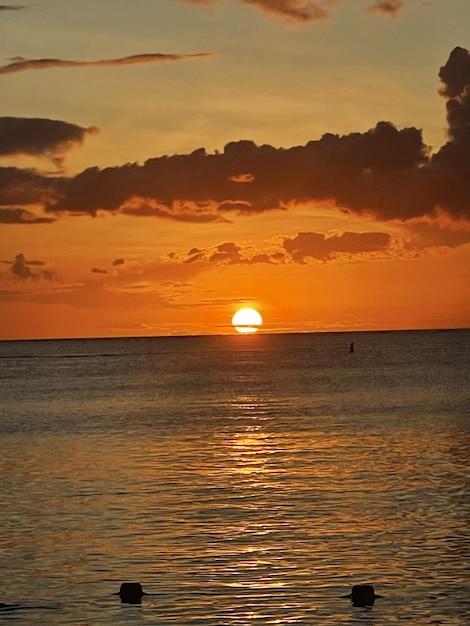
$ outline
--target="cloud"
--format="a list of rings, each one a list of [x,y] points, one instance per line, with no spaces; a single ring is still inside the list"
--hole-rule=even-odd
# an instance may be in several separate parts
[[[207,249],[193,248],[184,255],[173,254],[169,257],[178,262],[189,264],[204,263],[207,269],[207,265],[237,265],[297,263],[302,264],[313,261],[354,260],[359,260],[388,251],[393,239],[388,233],[373,232],[364,233],[348,232],[329,235],[313,232],[302,232],[292,237],[281,237],[268,241],[265,247],[260,249],[249,242],[241,245],[236,242],[224,242],[212,248]]]
[[[433,158],[433,166],[441,173],[447,189],[451,192],[446,199],[447,203],[446,207],[450,213],[460,215],[468,219],[470,212],[470,186],[467,182],[470,178],[470,54],[468,50],[458,47],[451,52],[447,62],[440,70],[439,74],[442,84],[440,91],[441,95],[447,100],[446,105],[449,140]]]
[[[308,0],[237,0],[241,2],[254,5],[265,14],[277,16],[291,21],[302,22],[308,22],[325,19],[330,17],[332,7],[336,6],[339,2],[332,0],[320,0],[316,1]]]
[[[365,12],[382,14],[392,18],[396,18],[401,10],[405,7],[406,3],[405,0],[375,0],[371,6],[365,9]]]
[[[27,155],[38,157],[46,157],[52,160],[57,166],[61,166],[66,152],[74,146],[81,145],[87,136],[99,132],[96,127],[84,128],[80,126],[62,121],[48,119],[34,118],[0,117],[0,156]]]
[[[457,47],[452,52],[446,64],[440,69],[439,76],[443,84],[440,92],[447,100],[447,119],[449,126],[449,135],[452,140],[459,144],[466,143],[470,143],[470,52],[464,48]]]
[[[0,167],[0,205],[8,205],[19,204],[24,205],[44,203],[49,195],[55,194],[55,188],[59,179],[45,177],[32,170],[21,169],[13,167]]]
[[[21,280],[33,279],[35,276],[32,272],[25,260],[24,254],[18,254],[12,264],[11,269],[12,274],[17,278]]]
[[[293,264],[305,265],[315,263],[337,262],[344,263],[398,258],[416,259],[424,253],[432,253],[436,250],[441,254],[449,249],[465,245],[470,243],[470,224],[457,224],[445,219],[431,220],[426,218],[412,221],[406,224],[401,233],[394,228],[395,234],[383,232],[339,232],[326,234],[319,232],[300,232],[293,236],[278,236],[266,241],[264,246],[259,247],[250,242],[239,243],[232,241],[227,241],[210,248],[202,248],[194,247],[185,253],[172,252],[167,256],[175,268],[190,265],[196,273],[206,272],[217,266],[268,264],[275,265]]]
[[[45,262],[37,260],[27,261],[23,253],[16,255],[15,260],[11,264],[10,273],[15,280],[24,281],[44,279],[49,281],[56,278],[56,274],[52,269],[45,267]],[[31,267],[36,268],[40,267],[40,270],[32,270]]]
[[[391,239],[390,235],[383,233],[363,233],[347,232],[343,234],[336,234],[330,237],[324,235],[319,233],[307,232],[302,232],[291,238],[284,238],[283,243],[283,247],[295,262],[304,263],[307,259],[330,260],[341,255],[349,255],[368,254],[383,251],[390,245]]]
[[[123,258],[119,258],[115,260],[114,260],[112,264],[114,266],[124,265],[125,263],[125,259]]]
[[[340,0],[231,0],[239,3],[253,5],[265,14],[283,19],[289,21],[302,23],[325,19],[330,17],[332,9],[340,4]],[[219,0],[179,0],[191,4],[199,4],[204,5],[221,1]]]
[[[334,8],[340,6],[342,0],[231,0],[240,3],[254,6],[266,15],[280,18],[287,22],[304,23],[327,19],[331,17]],[[373,4],[364,11],[367,12],[372,12],[392,17],[396,17],[406,4],[406,0],[374,0]],[[196,4],[205,5],[212,4],[221,0],[179,0],[191,4]]]
[[[185,54],[173,54],[151,53],[139,54],[121,58],[91,61],[79,61],[48,58],[38,59],[26,59],[19,57],[12,59],[10,63],[0,67],[0,75],[4,75],[27,70],[37,70],[55,68],[97,67],[116,67],[147,63],[176,61],[193,58],[213,56],[215,54],[210,52],[205,53]]]
[[[0,224],[48,224],[56,221],[54,218],[38,216],[28,210],[16,207],[8,208],[0,208]]]
[[[0,5],[0,11],[16,10],[20,10],[26,8],[26,6],[22,5],[16,5],[18,6],[10,5]]]
[[[410,217],[433,208],[414,205],[420,182],[408,178],[420,176],[420,167],[427,163],[426,150],[419,131],[414,128],[399,130],[389,123],[381,122],[371,131],[343,136],[325,135],[322,139],[288,149],[264,145],[259,147],[251,141],[231,142],[225,146],[223,154],[207,154],[202,149],[189,154],[150,159],[142,165],[133,164],[101,170],[92,167],[71,179],[59,179],[56,186],[57,196],[49,202],[47,209],[52,212],[66,211],[95,214],[99,211],[123,211],[135,213],[139,207],[148,216],[150,208],[154,215],[196,221],[213,220],[216,212],[226,217],[241,212],[247,214],[286,207],[291,203],[309,200],[335,199],[337,203],[354,211],[376,213],[380,218]],[[232,179],[241,172],[252,174],[252,181],[241,184]],[[409,198],[398,188],[400,180],[412,187]]]
[[[29,201],[41,201],[48,214],[97,214],[107,212],[166,219],[197,224],[232,220],[234,216],[253,215],[272,210],[289,210],[299,204],[326,202],[346,212],[368,216],[380,221],[400,220],[405,221],[446,213],[454,219],[470,220],[470,66],[468,51],[456,47],[439,73],[442,83],[441,94],[446,100],[450,140],[435,154],[424,144],[421,130],[414,127],[399,129],[389,122],[382,121],[368,131],[340,135],[328,133],[301,146],[278,148],[268,145],[259,146],[249,139],[227,143],[222,153],[208,154],[203,147],[188,154],[151,158],[143,164],[130,164],[102,169],[91,167],[74,177],[41,178],[37,173],[0,167],[0,204],[18,205]]]
[[[138,217],[155,217],[171,219],[176,221],[190,223],[201,223],[224,222],[228,221],[219,214],[207,203],[196,203],[188,201],[183,203],[175,201],[171,206],[166,206],[151,198],[145,198],[135,197],[124,203],[120,208],[121,213]]]
[[[134,164],[102,170],[91,168],[71,179],[61,179],[57,181],[55,198],[50,198],[46,209],[51,212],[68,211],[95,215],[99,211],[123,211],[127,213],[151,215],[187,221],[215,221],[217,213],[227,220],[231,214],[253,214],[268,210],[286,208],[293,203],[333,199],[337,204],[354,212],[375,214],[379,219],[411,218],[433,211],[439,197],[430,195],[430,174],[426,147],[423,143],[420,130],[412,128],[398,130],[391,123],[382,122],[366,133],[354,133],[344,136],[325,134],[321,139],[288,149],[260,146],[248,141],[233,142],[225,146],[223,154],[208,154],[199,150],[192,154],[150,159],[143,165]],[[253,180],[241,184],[232,179],[240,172],[250,172]]]
[[[407,240],[404,246],[406,250],[419,250],[437,248],[456,248],[470,243],[470,225],[466,224],[454,224],[440,220],[420,220],[411,222],[407,225],[408,235]]]
[[[264,252],[257,253],[251,245],[241,246],[235,242],[224,242],[212,248],[202,249],[195,247],[189,250],[186,254],[180,255],[174,253],[169,256],[176,261],[186,264],[203,264],[203,269],[210,269],[211,266],[224,264],[229,265],[265,263],[269,263],[273,262],[270,255]]]

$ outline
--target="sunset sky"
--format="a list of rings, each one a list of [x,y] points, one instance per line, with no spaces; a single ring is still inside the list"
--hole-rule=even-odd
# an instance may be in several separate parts
[[[0,9],[0,339],[232,333],[231,317],[241,305],[256,308],[264,318],[263,332],[469,327],[470,321],[470,2],[466,0],[80,0],[8,0]]]

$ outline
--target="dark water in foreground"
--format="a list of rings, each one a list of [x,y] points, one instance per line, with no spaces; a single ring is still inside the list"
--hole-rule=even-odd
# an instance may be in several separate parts
[[[234,625],[271,624],[466,625],[470,624],[470,501],[468,487],[470,448],[470,331],[418,332],[83,340],[0,343],[0,602],[20,605],[12,610],[0,609],[0,622],[30,625]],[[355,583],[372,582],[382,598],[371,608],[354,608],[344,596]],[[140,606],[122,605],[114,594],[128,580],[141,581],[148,594]],[[355,342],[355,354],[347,353],[351,339]]]

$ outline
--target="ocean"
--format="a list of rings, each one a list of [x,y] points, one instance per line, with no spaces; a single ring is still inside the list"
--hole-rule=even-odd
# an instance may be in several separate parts
[[[470,500],[468,486],[470,453],[470,330],[423,331],[140,338],[0,342],[0,604],[0,622],[26,625],[197,625],[202,626],[386,624],[469,626],[470,620]],[[371,583],[380,596],[371,607],[355,607],[347,596],[355,584]],[[118,593],[121,583],[139,581],[146,593],[139,604],[121,603]]]

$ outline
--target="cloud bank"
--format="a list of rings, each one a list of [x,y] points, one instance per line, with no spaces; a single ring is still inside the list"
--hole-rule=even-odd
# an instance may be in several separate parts
[[[44,178],[34,172],[0,167],[0,204],[16,205],[39,202],[50,215],[67,214],[97,214],[101,212],[119,212],[142,217],[155,217],[198,223],[232,219],[236,215],[251,215],[265,211],[280,209],[287,210],[301,203],[330,203],[353,214],[371,216],[380,221],[400,220],[405,221],[446,213],[455,220],[470,220],[470,54],[466,49],[456,47],[439,73],[442,84],[440,92],[446,101],[449,140],[434,156],[424,143],[421,131],[414,127],[399,129],[389,122],[382,121],[367,132],[342,135],[326,134],[303,145],[286,149],[265,145],[259,146],[248,139],[227,144],[222,153],[207,154],[203,147],[189,154],[158,157],[147,160],[143,165],[133,164],[102,169],[90,168],[72,178]]]
[[[81,61],[45,58],[41,59],[25,59],[21,57],[17,57],[8,64],[0,67],[0,75],[4,75],[27,70],[40,70],[54,68],[100,67],[116,67],[147,63],[177,61],[186,59],[213,56],[215,53],[205,52],[206,53],[184,54],[171,54],[153,53],[139,54],[116,59],[112,59],[91,61]]]

